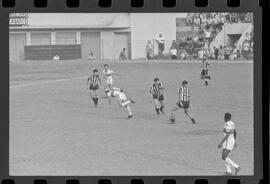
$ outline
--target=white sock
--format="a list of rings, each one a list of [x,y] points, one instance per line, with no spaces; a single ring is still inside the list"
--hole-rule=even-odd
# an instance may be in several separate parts
[[[231,170],[231,169],[230,165],[225,161],[226,172],[229,173],[233,172]]]
[[[240,167],[228,157],[225,159],[225,163],[226,162],[235,168],[236,168]]]
[[[127,108],[129,115],[133,115],[132,114],[130,106],[125,107]]]

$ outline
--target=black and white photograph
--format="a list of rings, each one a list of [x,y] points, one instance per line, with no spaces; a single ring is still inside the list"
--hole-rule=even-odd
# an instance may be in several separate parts
[[[253,13],[247,12],[236,13],[232,12],[196,12],[191,13],[9,13],[9,175],[14,176],[185,176],[241,176],[254,175],[254,143],[253,58],[254,30]]]

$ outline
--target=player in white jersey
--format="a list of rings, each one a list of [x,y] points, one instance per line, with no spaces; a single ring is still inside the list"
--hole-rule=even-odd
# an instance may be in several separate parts
[[[218,148],[223,148],[222,153],[222,159],[225,161],[226,173],[224,174],[228,175],[232,175],[231,166],[235,169],[235,171],[234,175],[238,175],[237,174],[240,170],[241,169],[239,165],[238,165],[229,158],[228,155],[233,149],[236,145],[236,135],[237,135],[234,123],[235,122],[231,121],[231,114],[229,113],[225,113],[224,119],[225,123],[224,130],[223,129],[224,135],[224,137],[218,146]]]
[[[114,87],[110,85],[109,85],[105,87],[105,96],[101,98],[108,98],[108,101],[110,105],[111,103],[111,98],[113,97],[112,92],[113,91],[115,90],[118,91],[122,92],[124,90],[116,87]]]
[[[132,114],[131,109],[129,105],[129,104],[134,103],[136,103],[132,100],[127,98],[126,94],[122,92],[124,91],[123,90],[118,88],[107,88],[105,91],[106,96],[110,99],[110,98],[115,97],[117,98],[119,106],[122,107],[126,108],[128,112],[128,119],[132,118],[133,115]]]
[[[108,64],[104,64],[103,77],[104,78],[106,78],[106,82],[107,86],[106,84],[105,88],[109,86],[112,86],[113,84],[113,79],[112,75],[116,73],[110,69],[109,70]]]

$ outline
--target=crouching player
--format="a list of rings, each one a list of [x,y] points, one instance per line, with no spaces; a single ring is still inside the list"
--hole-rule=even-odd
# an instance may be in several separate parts
[[[195,123],[195,119],[193,119],[188,113],[189,105],[190,99],[189,101],[190,95],[189,88],[187,86],[188,82],[184,80],[182,83],[182,86],[179,88],[178,93],[179,97],[179,101],[177,102],[176,106],[172,108],[171,113],[170,121],[173,123],[175,122],[175,114],[174,116],[175,111],[179,110],[180,108],[184,109],[184,112],[187,117],[191,120],[194,125]]]
[[[202,69],[201,74],[201,78],[204,82],[207,87],[208,83],[208,80],[211,80],[211,76],[209,75],[208,74],[208,66],[210,65],[208,61],[206,59],[206,55],[204,55],[203,58],[203,62],[201,67]]]
[[[222,153],[222,158],[225,162],[225,164],[226,170],[225,175],[232,175],[231,166],[235,169],[235,171],[234,175],[236,175],[240,170],[241,169],[240,166],[233,162],[228,156],[231,150],[232,151],[235,146],[236,138],[236,131],[235,127],[234,122],[231,121],[231,114],[229,113],[225,113],[224,119],[225,123],[224,130],[223,129],[224,135],[224,137],[218,146],[218,148],[223,148]]]
[[[120,90],[115,88],[113,89],[106,89],[105,92],[106,96],[110,99],[112,97],[117,97],[118,103],[120,107],[123,107],[127,109],[128,113],[128,119],[132,118],[133,115],[132,114],[131,109],[129,105],[129,104],[134,103],[136,103],[132,100],[127,98],[126,94],[125,93],[124,94],[122,89]]]
[[[94,106],[97,107],[98,105],[98,92],[101,81],[99,76],[98,74],[98,70],[96,69],[94,69],[92,74],[88,77],[87,82],[87,87],[90,91],[89,90],[89,94],[92,99],[94,103]]]
[[[156,113],[157,113],[159,116],[160,112],[164,113],[163,108],[164,110],[164,103],[163,105],[164,95],[164,88],[161,83],[160,83],[158,78],[156,78],[158,77],[154,78],[154,84],[150,86],[150,91],[149,91],[152,95],[153,101],[154,99]]]

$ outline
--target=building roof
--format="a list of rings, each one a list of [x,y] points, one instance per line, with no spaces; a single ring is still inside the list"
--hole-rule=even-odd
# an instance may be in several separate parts
[[[244,31],[249,27],[251,23],[235,23],[231,24],[225,24],[225,33],[228,34],[234,35],[235,34],[243,34]]]

